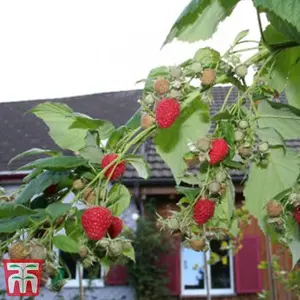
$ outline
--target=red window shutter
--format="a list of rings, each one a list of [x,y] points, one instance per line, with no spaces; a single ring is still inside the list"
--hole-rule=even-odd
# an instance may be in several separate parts
[[[181,294],[181,265],[180,261],[181,257],[181,239],[179,238],[174,238],[174,242],[169,252],[169,253],[160,256],[159,260],[159,264],[164,266],[166,269],[166,275],[168,279],[168,288],[170,292],[170,295],[177,296]]]
[[[126,285],[128,282],[128,276],[127,267],[122,265],[118,265],[118,266],[112,266],[105,278],[105,284],[108,285]]]
[[[260,262],[260,240],[259,236],[255,236],[245,235],[242,242],[242,249],[236,254],[235,258],[235,289],[237,294],[256,293],[261,292],[262,288],[262,276],[261,271],[257,268]]]

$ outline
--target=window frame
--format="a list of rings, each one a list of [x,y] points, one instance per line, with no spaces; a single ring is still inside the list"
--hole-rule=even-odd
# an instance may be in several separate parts
[[[228,254],[230,264],[229,265],[229,269],[231,288],[221,289],[212,289],[211,286],[211,268],[209,264],[208,265],[208,274],[209,282],[208,282],[210,290],[210,294],[213,296],[232,296],[236,295],[235,291],[234,276],[234,270],[232,250],[229,250]],[[180,258],[181,276],[180,281],[181,279],[181,296],[207,296],[206,287],[207,284],[205,280],[204,282],[204,289],[185,289],[184,284],[183,278],[184,262],[182,254],[185,247],[181,244]],[[209,250],[205,253],[206,259],[206,261],[208,261],[210,257],[210,250]]]

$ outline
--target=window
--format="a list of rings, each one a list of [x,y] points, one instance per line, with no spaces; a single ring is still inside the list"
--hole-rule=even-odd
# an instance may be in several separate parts
[[[104,282],[103,280],[104,276],[103,271],[100,264],[96,263],[88,268],[84,268],[79,264],[78,259],[75,255],[61,251],[59,251],[59,256],[67,266],[71,276],[70,280],[69,275],[67,271],[63,269],[61,272],[64,278],[69,279],[64,287],[79,287],[79,266],[80,266],[83,279],[82,283],[84,287],[104,287]]]
[[[213,240],[210,245],[212,251],[203,252],[199,252],[183,247],[181,253],[181,266],[182,270],[181,274],[182,295],[187,296],[191,296],[206,295],[206,286],[209,285],[211,295],[230,295],[234,294],[233,271],[233,261],[231,253],[227,250],[221,250],[221,241]],[[208,264],[208,282],[206,282],[205,275],[205,254],[207,261],[217,255],[228,263],[224,264],[220,261],[215,264],[211,265]]]

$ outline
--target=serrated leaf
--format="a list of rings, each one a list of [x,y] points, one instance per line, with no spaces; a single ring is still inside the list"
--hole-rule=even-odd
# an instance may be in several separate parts
[[[115,216],[119,216],[126,210],[129,205],[131,200],[131,196],[129,191],[124,185],[117,183],[112,186],[109,192],[108,197],[109,200],[107,204],[108,206],[112,211]]]
[[[249,34],[249,30],[247,29],[248,30],[244,30],[238,33],[234,40],[233,45],[236,45],[237,44]]]
[[[287,0],[283,1],[279,0],[253,0],[254,5],[260,8],[262,8],[268,11],[268,12],[272,12],[283,20],[287,21],[288,22],[292,25],[296,27],[299,32],[300,32],[300,4],[298,1],[292,0]]]
[[[86,160],[80,157],[72,156],[55,156],[57,157],[45,158],[36,160],[21,167],[19,170],[31,170],[35,168],[51,170],[66,170],[77,167],[82,166],[87,164]]]
[[[199,62],[206,68],[215,68],[218,63],[220,60],[220,53],[213,49],[208,47],[204,48],[200,48],[199,51],[198,49],[194,56],[194,60]]]
[[[182,159],[185,153],[189,152],[188,143],[190,142],[194,142],[200,137],[206,135],[210,127],[208,105],[201,103],[197,98],[191,105],[183,110],[180,116],[170,128],[164,129],[158,129],[154,140],[157,152],[168,165],[172,171],[172,172],[177,184],[180,184],[180,179],[184,174],[186,167],[184,160]]]
[[[176,186],[176,190],[181,194],[185,195],[190,201],[193,201],[200,192],[200,188],[193,188],[180,186]]]
[[[56,235],[58,236],[54,236],[53,240],[52,240],[55,247],[65,252],[72,253],[77,253],[80,251],[79,244],[74,240],[70,237],[65,235]]]
[[[70,211],[72,204],[71,203],[67,203],[55,202],[57,203],[53,203],[48,206],[47,205],[46,211],[51,217],[51,218],[55,220],[56,219],[60,217]]]
[[[83,212],[83,210],[76,212],[76,218],[72,217],[67,219],[64,224],[65,230],[67,235],[71,237],[73,239],[77,241],[83,236],[83,229],[80,219],[81,221],[81,216]]]
[[[85,147],[79,151],[80,156],[92,163],[100,163],[104,155],[104,153],[102,149],[98,146],[97,141],[97,136],[96,136],[90,132],[88,132],[86,137],[85,140]]]
[[[8,163],[8,166],[14,161],[23,157],[34,155],[39,155],[41,154],[51,156],[56,156],[61,154],[62,153],[54,150],[44,149],[36,148],[32,148],[32,149],[25,151],[12,158]]]
[[[36,213],[37,212],[33,210],[22,205],[21,205],[14,203],[1,202],[0,205],[0,218],[4,218],[21,216],[26,215],[32,215]]]
[[[129,129],[133,130],[139,127],[140,126],[140,122],[141,112],[140,107],[127,122],[126,121],[125,127]]]
[[[300,94],[300,89],[299,85],[300,75],[300,62],[298,61],[299,62],[290,68],[286,87],[285,91],[287,100],[290,105],[300,109],[300,98],[299,100]],[[300,47],[299,49],[299,60],[300,58]]]
[[[295,153],[290,150],[285,152],[282,148],[270,149],[269,163],[267,167],[263,168],[253,162],[250,166],[248,178],[244,191],[244,195],[246,200],[245,204],[250,213],[258,220],[264,231],[263,220],[265,213],[265,207],[269,200],[273,199],[276,195],[289,188],[295,183],[299,174],[299,169],[298,160]]]
[[[256,134],[257,134],[261,141],[265,141],[269,143],[269,145],[276,146],[281,145],[279,146],[284,146],[285,144],[283,137],[273,128],[257,128],[256,130]]]
[[[23,181],[24,183],[28,183],[39,175],[44,171],[40,169],[34,169],[25,177],[24,177]]]
[[[137,172],[140,178],[146,179],[149,178],[150,174],[150,170],[148,164],[145,160],[143,156],[133,155],[127,155],[125,158],[125,160],[133,166]]]
[[[213,116],[212,116],[211,120],[213,121],[226,120],[230,119],[234,116],[227,110],[223,110],[225,111],[222,111],[218,113],[217,113]]]
[[[185,8],[176,21],[172,27],[164,43],[164,45],[171,42],[175,38],[182,41],[194,42],[200,40],[205,40],[211,37],[216,30],[220,22],[230,15],[239,0],[196,0],[192,0]]]
[[[262,101],[258,106],[258,110],[260,118],[258,120],[259,125],[261,128],[268,127],[273,128],[285,139],[295,139],[300,138],[300,133],[299,129],[300,125],[300,110],[297,109],[288,105],[266,101]]]
[[[131,259],[131,260],[135,262],[135,253],[134,249],[132,245],[129,246],[131,247],[127,246],[123,251],[122,254],[127,257]]]
[[[265,40],[270,44],[274,45],[284,43],[288,41],[289,41],[289,39],[275,28],[273,25],[269,24],[265,29],[263,33],[264,35]]]
[[[76,151],[84,147],[84,139],[86,135],[87,129],[69,129],[74,120],[73,111],[66,105],[61,103],[51,102],[45,102],[38,105],[30,111],[45,122],[49,128],[49,133],[54,142],[63,149],[67,149],[69,150]]]
[[[106,146],[109,149],[113,149],[122,138],[123,138],[127,131],[126,126],[121,126],[115,130],[111,135],[108,140]]]
[[[199,185],[201,181],[200,180],[197,176],[190,174],[185,174],[184,176],[179,178],[181,182],[184,182],[191,185]]]
[[[11,233],[16,231],[22,228],[23,229],[26,227],[29,222],[29,220],[28,216],[19,216],[17,217],[4,219],[0,219],[0,232],[5,233]]]
[[[68,173],[64,172],[59,172],[45,171],[26,185],[25,187],[18,196],[15,201],[15,203],[20,204],[22,204],[28,201],[34,196],[36,196],[42,192],[48,187],[51,185],[55,185],[56,184],[61,180],[66,177],[68,177]]]
[[[80,114],[76,113],[78,114],[74,114],[73,122],[70,126],[69,128],[72,129],[80,129],[93,130],[97,130],[99,133],[101,139],[104,140],[108,138],[113,133],[115,129],[113,124],[111,122],[99,119],[94,119],[86,115]]]

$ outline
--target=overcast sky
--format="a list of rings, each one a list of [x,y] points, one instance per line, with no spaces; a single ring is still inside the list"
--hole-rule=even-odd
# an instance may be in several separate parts
[[[191,44],[178,42],[174,42],[160,50],[163,41],[175,20],[189,0],[83,0],[54,0],[48,1],[34,0],[0,1],[0,35],[1,39],[0,50],[0,102],[36,99],[65,97],[76,95],[141,88],[141,85],[135,85],[136,81],[147,76],[150,69],[161,64],[172,65],[191,57],[200,46],[209,45],[223,52],[227,49],[237,33],[241,30],[250,28],[251,32],[250,38],[259,39],[256,16],[250,0],[242,0],[236,9],[231,19],[222,23],[217,34],[210,41]]]

